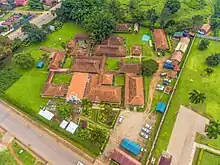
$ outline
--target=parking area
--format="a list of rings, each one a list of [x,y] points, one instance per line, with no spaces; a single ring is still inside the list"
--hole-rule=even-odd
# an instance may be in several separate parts
[[[139,144],[139,145],[144,147],[146,144],[146,140],[143,138],[139,136],[141,129],[145,124],[153,125],[154,120],[147,119],[149,118],[149,115],[146,113],[135,112],[127,111],[122,111],[119,116],[123,116],[123,120],[121,123],[117,122],[115,126],[115,127],[110,134],[109,142],[108,143],[102,156],[102,162],[106,160],[107,162],[107,159],[106,159],[113,150],[114,148],[118,148],[123,138],[126,138]]]

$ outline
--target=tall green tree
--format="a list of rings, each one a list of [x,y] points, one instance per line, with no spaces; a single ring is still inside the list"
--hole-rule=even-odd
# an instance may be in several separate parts
[[[143,24],[143,23],[146,19],[146,12],[138,9],[136,10],[134,10],[131,14],[133,23]]]
[[[220,125],[219,121],[210,121],[208,126],[207,126],[205,131],[208,138],[211,139],[217,139],[220,134]]]
[[[44,40],[46,38],[47,34],[47,33],[43,28],[41,29],[39,28],[35,25],[30,23],[26,23],[26,24],[22,26],[21,31],[22,29],[22,32],[28,36],[28,40],[34,43],[40,42]]]
[[[189,100],[190,102],[195,104],[204,103],[204,102],[206,98],[206,94],[201,92],[197,90],[194,90],[190,92],[189,95]]]
[[[115,21],[122,22],[125,20],[125,11],[121,6],[121,4],[119,0],[110,0],[108,3],[108,8],[109,12],[113,15],[113,17],[117,20]]]
[[[212,67],[217,66],[220,64],[220,54],[218,53],[211,55],[206,58],[206,63],[207,65]]]
[[[7,37],[1,36],[0,34],[0,62],[6,58],[7,57],[11,55],[12,55],[12,51],[13,47],[12,41]]]
[[[104,10],[100,10],[96,9],[91,14],[86,17],[83,23],[85,30],[91,35],[92,39],[99,42],[103,40],[107,37],[111,35],[115,30],[116,25],[116,21],[110,13]]]
[[[66,102],[59,102],[57,105],[56,110],[57,114],[61,119],[65,119],[69,117],[70,117],[71,114],[73,110],[73,108],[71,104]]]
[[[159,17],[156,12],[155,9],[150,9],[148,10],[146,15],[148,20],[149,20],[150,26],[152,28],[153,28]]]
[[[18,65],[18,67],[22,68],[23,69],[28,69],[32,68],[34,64],[34,60],[30,53],[26,52],[22,52],[22,53],[15,54],[12,59],[14,63]]]
[[[202,51],[207,49],[210,43],[210,41],[208,40],[202,40],[199,42],[198,49]]]
[[[43,10],[44,9],[43,4],[41,0],[29,0],[28,2],[28,6],[33,10]]]
[[[156,74],[157,69],[158,71],[159,66],[157,62],[155,60],[151,59],[150,60],[144,61],[142,63],[142,75],[145,76],[152,76],[155,72]]]

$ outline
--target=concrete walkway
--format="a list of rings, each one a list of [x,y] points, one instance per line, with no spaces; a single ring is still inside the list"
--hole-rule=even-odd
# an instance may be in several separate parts
[[[209,120],[193,111],[183,106],[181,106],[178,114],[172,134],[170,140],[167,151],[172,155],[172,160],[171,165],[186,165],[190,163],[192,158],[191,154],[193,150],[194,146],[195,137],[197,132],[201,134],[206,134],[204,133],[205,127],[205,125],[209,123]]]

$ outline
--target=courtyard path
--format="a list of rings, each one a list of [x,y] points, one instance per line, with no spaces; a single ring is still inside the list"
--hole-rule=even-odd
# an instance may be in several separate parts
[[[156,60],[159,65],[159,67],[156,73],[154,74],[150,84],[148,95],[148,100],[146,108],[145,112],[146,111],[148,113],[150,112],[151,108],[154,95],[156,88],[156,86],[159,82],[161,78],[160,75],[163,71],[163,65],[165,61],[169,59],[169,56],[165,56],[165,57],[160,58],[162,57],[156,59]]]

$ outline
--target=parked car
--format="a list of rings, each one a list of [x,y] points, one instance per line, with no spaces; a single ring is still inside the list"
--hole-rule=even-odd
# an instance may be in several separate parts
[[[148,125],[150,124],[145,124],[145,127],[150,130],[152,129],[152,126]]]
[[[163,81],[163,85],[167,85],[165,86],[169,85],[169,82],[165,81]]]
[[[171,80],[166,78],[164,78],[163,81],[165,81],[169,83],[171,83]]]
[[[162,77],[167,76],[167,74],[168,73],[164,72],[159,75]]]
[[[124,118],[123,116],[120,116],[118,122],[121,123],[122,123],[122,122]]]
[[[84,165],[82,162],[78,161],[76,165]]]
[[[150,134],[150,130],[145,127],[142,127],[142,131],[147,132],[145,133]]]
[[[156,90],[163,91],[165,87],[163,85],[157,84],[156,89]]]
[[[150,138],[149,137],[149,135],[142,131],[139,133],[140,136],[146,139]]]

